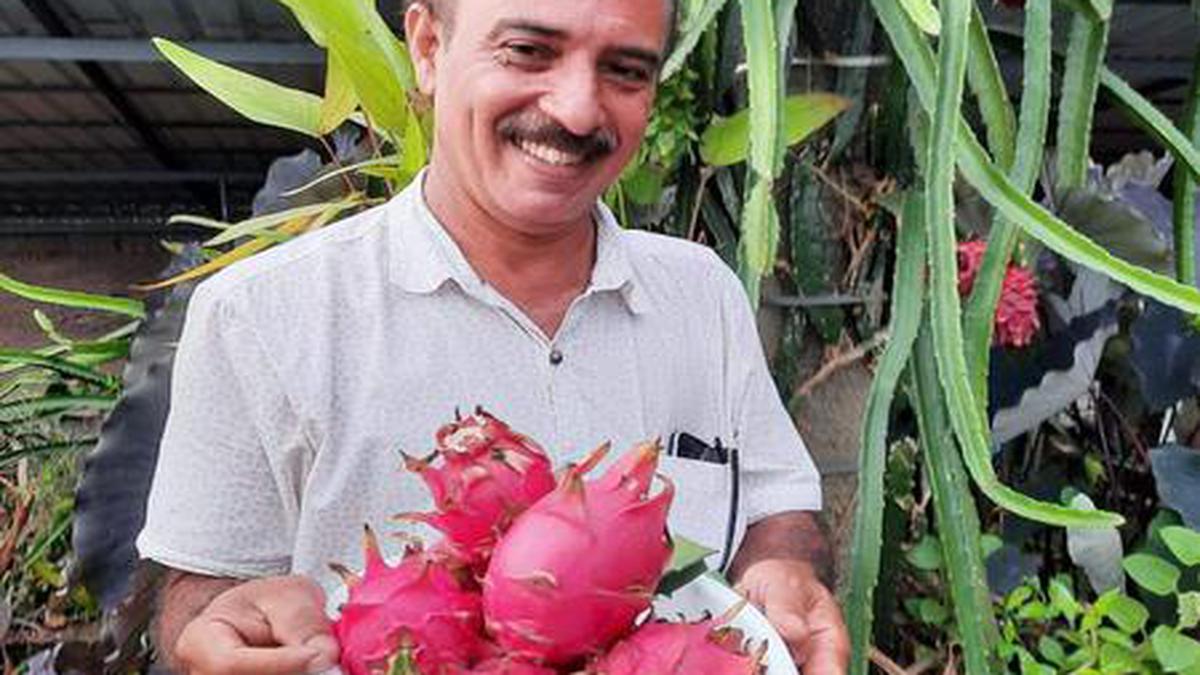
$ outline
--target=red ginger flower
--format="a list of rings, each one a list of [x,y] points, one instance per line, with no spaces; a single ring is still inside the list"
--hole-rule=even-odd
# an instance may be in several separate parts
[[[1005,274],[995,316],[994,337],[997,344],[1007,347],[1023,347],[1028,345],[1040,327],[1040,321],[1037,309],[1037,295],[1036,280],[1029,269],[1010,264]],[[959,244],[957,249],[958,265],[958,289],[961,297],[970,293],[987,247],[986,240],[971,240]]]

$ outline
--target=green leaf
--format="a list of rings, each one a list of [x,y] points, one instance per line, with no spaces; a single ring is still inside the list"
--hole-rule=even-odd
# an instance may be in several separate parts
[[[686,585],[696,578],[704,574],[708,569],[705,559],[712,555],[715,551],[688,539],[676,536],[672,537],[673,549],[672,558],[668,566],[668,570],[662,577],[656,589],[656,594],[669,596],[676,590]]]
[[[915,25],[927,34],[935,36],[940,35],[942,24],[938,11],[931,0],[900,0],[901,6]]]
[[[747,157],[748,167],[739,248],[739,274],[749,294],[752,305],[757,308],[761,292],[761,278],[774,264],[779,235],[779,219],[772,194],[775,179],[779,171],[782,157],[779,146],[782,132],[782,93],[776,20],[771,3],[754,0],[741,0],[741,15],[748,71],[749,112],[748,116],[750,135]]]
[[[1149,618],[1149,612],[1143,604],[1119,591],[1114,589],[1105,593],[1097,601],[1097,605],[1102,607],[1102,613],[1122,630],[1128,633],[1135,633],[1141,631]]]
[[[1109,24],[1105,21],[1096,21],[1084,15],[1075,15],[1072,19],[1067,56],[1059,102],[1056,160],[1056,181],[1059,188],[1083,187],[1086,183],[1091,135],[1096,98],[1099,85],[1099,74],[1107,44]]]
[[[352,193],[343,199],[333,202],[324,202],[316,204],[309,204],[248,219],[231,226],[219,234],[204,242],[204,246],[218,246],[243,237],[261,235],[266,230],[299,218],[319,217],[331,211],[336,213],[361,204],[365,196],[360,193]],[[179,221],[183,218],[175,217],[172,222]]]
[[[153,43],[162,55],[196,84],[228,106],[249,119],[262,124],[291,130],[316,138],[320,138],[321,98],[313,94],[283,86],[219,63],[166,39],[154,38]]]
[[[899,379],[908,361],[919,330],[924,298],[924,229],[922,219],[923,203],[917,195],[909,193],[900,222],[895,279],[892,288],[890,338],[880,360],[868,395],[862,429],[852,551],[852,577],[845,607],[852,645],[852,675],[866,675],[867,656],[873,621],[873,599],[880,568],[881,547],[883,543],[884,484],[890,411]]]
[[[1032,520],[1063,526],[1094,526],[1117,525],[1123,522],[1122,517],[1105,512],[1082,512],[1059,505],[1037,501],[1002,484],[991,467],[991,451],[987,441],[987,428],[967,377],[960,329],[947,324],[959,321],[959,311],[950,311],[958,302],[955,276],[956,260],[952,231],[946,234],[944,220],[941,228],[934,228],[938,259],[933,274],[935,304],[940,306],[937,326],[943,343],[954,343],[953,334],[958,333],[957,345],[938,352],[944,365],[953,369],[946,381],[953,386],[951,417],[955,431],[963,445],[963,457],[973,479],[986,496],[1005,509]],[[1014,188],[990,161],[961,118],[956,118],[959,164],[964,174],[992,204],[1040,239],[1053,242],[1050,247],[1071,259],[1085,257],[1096,267],[1119,267],[1121,263],[1059,221]],[[934,75],[937,71],[928,45],[890,0],[872,0],[877,13],[888,32],[926,109],[933,109],[935,92]],[[1171,295],[1190,295],[1200,310],[1200,292],[1167,281],[1170,286],[1161,286],[1157,276],[1143,270],[1126,273],[1124,279],[1149,274],[1157,291],[1167,290]],[[1073,247],[1062,246],[1058,238],[1071,238]]]
[[[61,375],[97,385],[106,390],[115,389],[118,385],[117,379],[100,371],[73,363],[63,358],[44,356],[31,351],[0,348],[0,364],[15,364],[23,366],[42,368],[56,372]]]
[[[1069,623],[1073,623],[1082,610],[1071,589],[1067,580],[1061,576],[1057,576],[1050,580],[1047,589],[1051,606],[1062,616],[1067,619]]]
[[[853,103],[847,99],[830,93],[810,93],[790,96],[785,100],[783,133],[786,144],[790,146],[800,142],[827,124]],[[727,118],[719,118],[706,129],[702,136],[700,150],[701,157],[705,162],[714,166],[727,166],[746,161],[750,143],[750,109],[745,109]]]
[[[405,136],[410,109],[409,92],[416,90],[416,79],[408,52],[383,20],[370,0],[346,0],[334,3],[323,0],[279,0],[294,13],[313,39],[327,48],[332,60],[336,60],[353,86],[355,94],[373,124],[383,129],[397,142]]]
[[[1187,171],[1176,170],[1173,179],[1173,214],[1176,269],[1178,282],[1189,285],[1196,285],[1195,252],[1195,240],[1198,176]],[[1192,81],[1185,98],[1185,105],[1181,126],[1181,132],[1194,148],[1200,148],[1200,45],[1197,45],[1192,74]],[[1196,0],[1193,8],[1200,8],[1200,0]]]
[[[4,291],[31,301],[80,309],[110,312],[140,319],[145,318],[145,308],[143,303],[138,300],[71,291],[24,283],[0,272],[0,291]]]
[[[926,535],[904,555],[906,560],[917,569],[927,571],[934,571],[940,569],[942,565],[942,547],[937,537]]]
[[[1200,146],[1194,143],[1159,110],[1125,81],[1110,70],[1105,68],[1100,70],[1100,81],[1114,101],[1134,120],[1171,152],[1177,161],[1182,162],[1191,172],[1194,178],[1200,179]]]
[[[1016,188],[1027,196],[1031,193],[1042,168],[1051,99],[1052,59],[1052,8],[1049,2],[1033,2],[1025,7],[1023,86],[1014,161],[1008,176]],[[988,237],[988,247],[964,311],[964,337],[969,371],[974,375],[973,388],[980,405],[987,401],[987,378],[994,323],[993,319],[1002,288],[1002,282],[1021,230],[1011,220],[995,214]]]
[[[1151,636],[1151,642],[1155,656],[1157,657],[1164,671],[1169,672],[1181,672],[1200,663],[1200,643],[1193,639],[1167,626],[1158,626]]]
[[[1017,120],[1005,86],[1002,74],[988,35],[986,21],[979,5],[974,5],[969,30],[969,48],[967,70],[968,83],[976,97],[987,132],[987,144],[997,163],[1007,169],[1012,166],[1017,132]]]
[[[0,404],[0,423],[11,423],[35,417],[83,409],[102,410],[110,409],[116,402],[116,395],[65,395],[61,396],[48,396],[25,399]]]
[[[1094,269],[1139,292],[1191,314],[1200,314],[1200,291],[1114,258],[1093,242],[1075,231],[1022,193],[993,165],[965,122],[959,119],[958,128],[959,142],[958,157],[959,167],[965,177],[989,203],[1013,220],[1026,232],[1060,255],[1081,265]],[[917,39],[915,29],[904,22],[895,7],[880,0],[872,0],[877,14],[886,28],[919,96],[927,109],[933,106],[935,64],[928,45]],[[1105,524],[1120,524],[1124,520],[1105,513]],[[1088,520],[1099,526],[1100,520]]]
[[[1192,591],[1181,593],[1177,596],[1179,620],[1178,627],[1182,630],[1190,630],[1200,624],[1200,592]]]
[[[1158,533],[1173,555],[1186,565],[1191,566],[1200,565],[1200,532],[1181,526],[1171,526],[1162,528]]]
[[[1053,664],[1061,666],[1066,660],[1067,656],[1062,644],[1052,637],[1048,635],[1042,635],[1038,641],[1038,651],[1041,656]]]
[[[946,607],[940,602],[932,598],[920,598],[916,605],[917,616],[921,621],[934,626],[939,626],[945,623],[949,618],[950,614]]]
[[[358,107],[358,98],[346,69],[335,55],[329,55],[326,66],[325,94],[321,104],[318,131],[323,135],[331,133],[344,123]]]
[[[666,81],[682,67],[704,33],[713,26],[719,13],[725,5],[727,0],[704,0],[700,10],[686,17],[684,24],[680,27],[677,40],[674,49],[667,59],[659,75],[659,82]]]
[[[929,316],[927,310],[910,364],[913,393],[909,396],[915,403],[924,463],[933,500],[934,512],[943,550],[944,567],[960,642],[968,675],[982,675],[990,672],[989,663],[990,646],[998,641],[979,538],[980,524],[968,478],[955,447],[946,412],[948,401],[938,382]],[[943,22],[948,28],[953,22]]]
[[[1137,553],[1126,557],[1123,566],[1126,572],[1139,586],[1152,593],[1162,596],[1167,596],[1172,594],[1176,591],[1181,574],[1179,569],[1171,563],[1151,554]]]
[[[668,567],[669,571],[681,570],[690,567],[696,563],[704,561],[708,557],[712,555],[717,551],[680,536],[672,536],[673,548],[672,557]]]

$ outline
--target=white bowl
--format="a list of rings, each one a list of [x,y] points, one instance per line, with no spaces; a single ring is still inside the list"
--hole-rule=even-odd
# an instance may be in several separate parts
[[[653,602],[656,616],[673,620],[680,615],[689,620],[702,619],[706,614],[720,617],[727,610],[743,600],[741,596],[724,583],[708,575],[702,575],[678,590],[670,597],[659,597]],[[766,675],[800,675],[783,640],[764,615],[755,607],[747,603],[729,624],[743,631],[746,637],[755,645],[759,644],[765,639],[768,645],[766,657]]]

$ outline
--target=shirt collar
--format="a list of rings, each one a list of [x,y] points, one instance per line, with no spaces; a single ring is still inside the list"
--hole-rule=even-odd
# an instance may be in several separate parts
[[[425,174],[424,169],[388,206],[390,274],[391,280],[407,293],[431,294],[451,280],[467,293],[481,292],[485,284],[468,262],[460,249],[428,207],[422,189]],[[644,290],[640,288],[629,254],[627,236],[606,206],[598,201],[594,211],[597,233],[597,258],[588,292],[614,292],[619,294],[630,311],[635,314],[643,314],[651,309]]]

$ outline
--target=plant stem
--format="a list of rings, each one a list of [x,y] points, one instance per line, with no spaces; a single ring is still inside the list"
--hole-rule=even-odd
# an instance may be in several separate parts
[[[1183,162],[1177,162],[1174,172],[1173,198],[1174,218],[1174,233],[1177,281],[1192,286],[1196,286],[1195,243],[1197,179]],[[1196,148],[1200,149],[1200,47],[1197,47],[1190,90],[1181,130]]]

